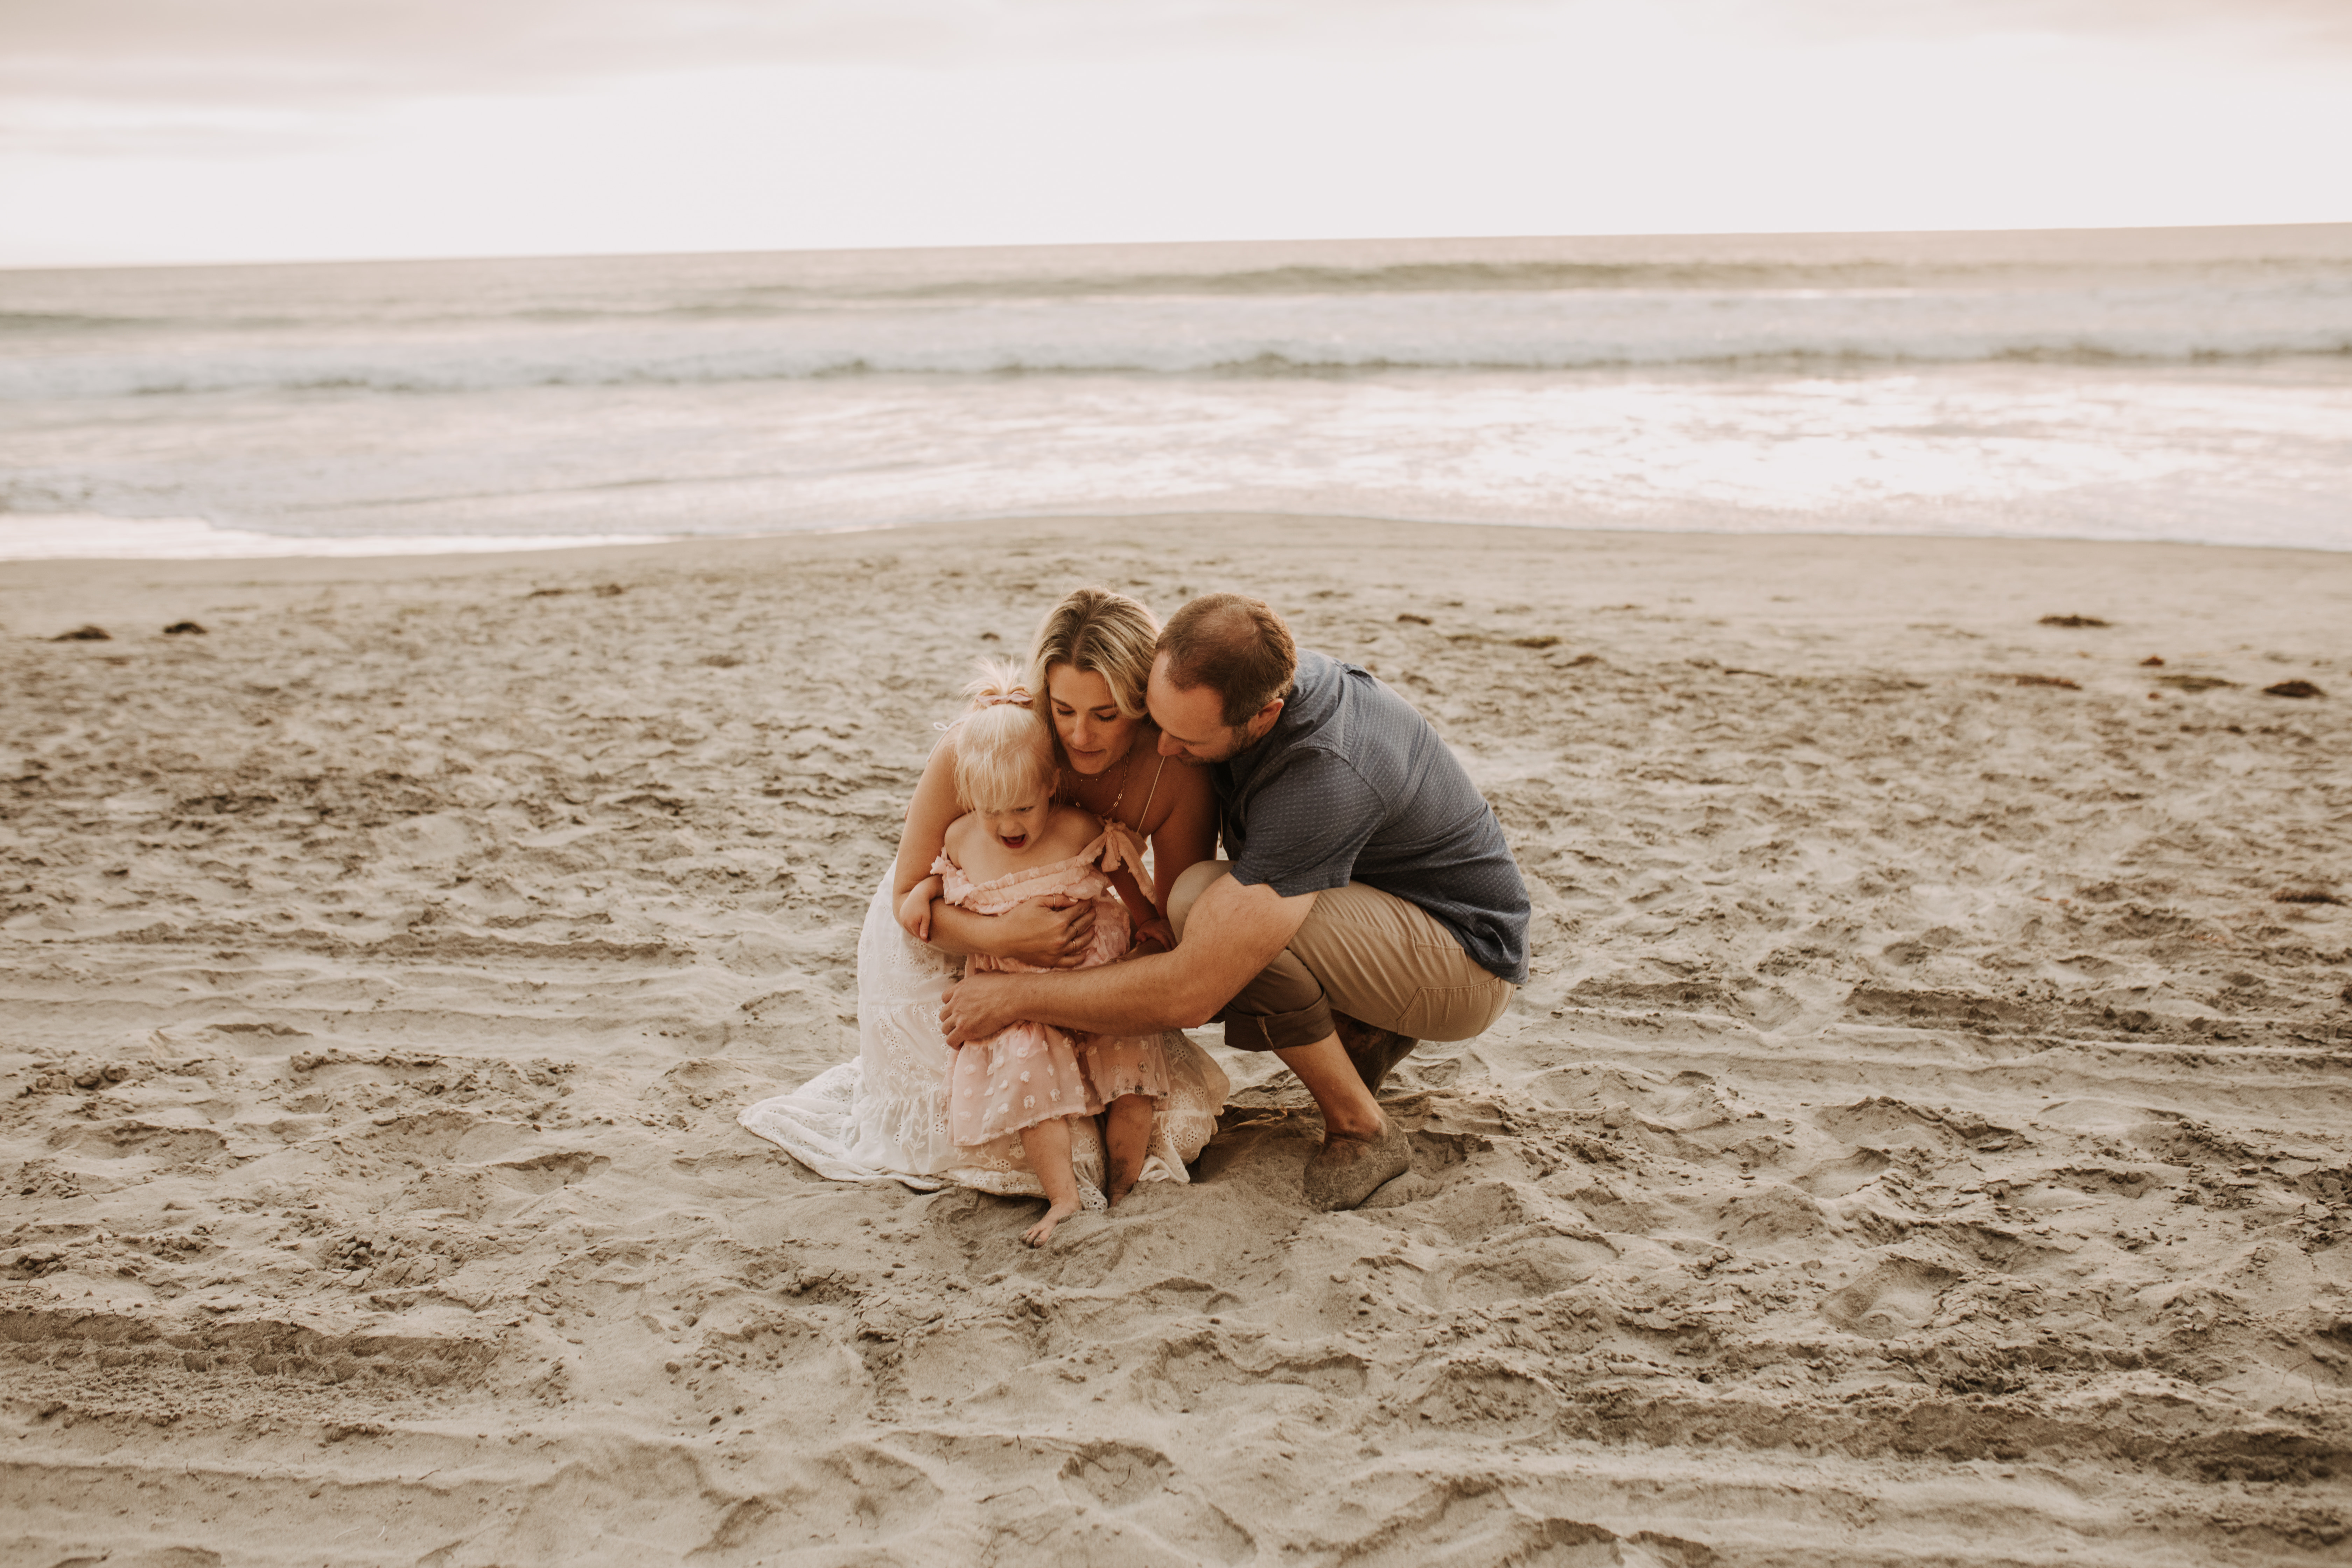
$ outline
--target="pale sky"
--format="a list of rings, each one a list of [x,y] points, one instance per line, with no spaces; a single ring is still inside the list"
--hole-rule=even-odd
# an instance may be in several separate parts
[[[1147,240],[2075,226],[2352,220],[2352,0],[0,0],[0,266]]]

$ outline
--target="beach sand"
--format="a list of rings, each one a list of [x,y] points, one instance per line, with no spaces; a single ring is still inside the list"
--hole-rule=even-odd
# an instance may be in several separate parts
[[[0,580],[0,1350],[6,1353],[0,1562],[269,1563],[2195,1563],[2345,1561],[2352,1497],[2352,556],[2137,545],[1613,534],[1221,517],[1070,520],[469,559],[7,564]],[[1035,1203],[823,1182],[735,1125],[736,1112],[855,1052],[855,932],[924,753],[973,654],[1014,652],[1059,592],[1094,580],[1168,609],[1217,586],[1265,594],[1311,645],[1370,666],[1423,708],[1496,805],[1534,896],[1534,979],[1494,1031],[1411,1058],[1389,1101],[1413,1133],[1418,1168],[1359,1214],[1309,1214],[1297,1190],[1314,1113],[1272,1059],[1216,1050],[1238,1092],[1194,1184],[1070,1222],[1045,1253],[1016,1245]]]

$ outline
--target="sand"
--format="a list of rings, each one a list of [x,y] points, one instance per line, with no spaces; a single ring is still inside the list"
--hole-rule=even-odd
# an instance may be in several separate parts
[[[0,1558],[9,1563],[2118,1563],[2342,1562],[2352,1551],[2352,556],[2153,546],[1601,534],[1242,518],[1067,521],[474,559],[0,565],[0,1348],[6,1355]],[[1285,1073],[1200,1031],[1238,1088],[1194,1184],[1073,1221],[1046,1253],[1015,1244],[1036,1204],[818,1181],[733,1119],[855,1049],[855,930],[932,731],[971,654],[1013,649],[1060,590],[1093,579],[1167,608],[1216,585],[1262,591],[1313,645],[1370,666],[1424,708],[1495,802],[1534,894],[1534,980],[1486,1037],[1416,1054],[1390,1095],[1419,1167],[1358,1214],[1311,1215],[1297,1190],[1316,1119]]]

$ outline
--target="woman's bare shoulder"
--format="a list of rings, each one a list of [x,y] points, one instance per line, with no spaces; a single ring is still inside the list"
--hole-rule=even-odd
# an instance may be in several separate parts
[[[1138,790],[1139,816],[1130,825],[1147,837],[1186,808],[1196,811],[1213,799],[1213,787],[1207,768],[1154,755],[1152,765],[1158,775],[1155,783]]]

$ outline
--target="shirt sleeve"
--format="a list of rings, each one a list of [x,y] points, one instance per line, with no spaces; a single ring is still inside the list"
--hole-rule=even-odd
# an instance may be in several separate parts
[[[1254,792],[1248,802],[1246,843],[1234,867],[1234,879],[1244,885],[1267,885],[1286,898],[1342,887],[1351,880],[1357,858],[1386,816],[1386,803],[1346,760],[1321,752],[1300,756]]]

